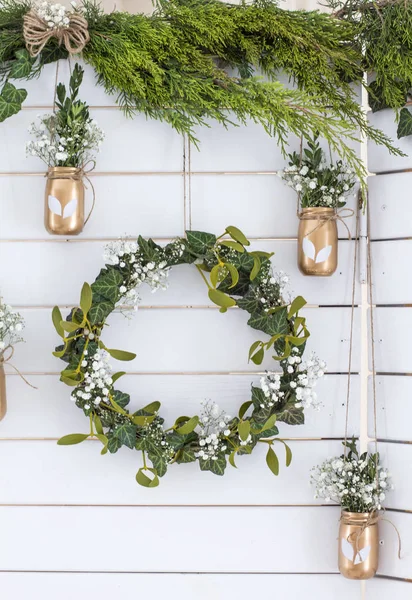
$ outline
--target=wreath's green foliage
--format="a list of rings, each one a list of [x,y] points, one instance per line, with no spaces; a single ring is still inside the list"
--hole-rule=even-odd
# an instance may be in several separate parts
[[[387,107],[398,109],[403,107],[409,96],[412,88],[412,4],[411,0],[380,0],[376,2],[369,0],[349,0],[345,2],[338,0],[331,0],[327,3],[336,11],[336,16],[353,26],[355,34],[354,39],[357,46],[363,49],[362,67],[373,79],[369,87],[369,102],[373,112]],[[410,128],[401,126],[398,130],[398,138],[410,134]]]
[[[124,254],[118,264],[106,265],[90,287],[86,282],[82,289],[79,308],[73,309],[65,321],[57,307],[53,310],[52,319],[57,332],[63,341],[54,354],[68,364],[61,374],[61,381],[74,388],[72,396],[76,403],[90,419],[90,434],[71,434],[58,442],[65,445],[80,443],[89,437],[97,437],[103,444],[102,454],[117,452],[122,446],[142,451],[144,467],[137,476],[138,483],[152,487],[158,484],[157,478],[164,475],[169,464],[199,461],[200,470],[207,470],[222,476],[228,460],[235,467],[235,455],[250,454],[258,443],[274,444],[279,432],[275,422],[282,421],[291,424],[302,424],[304,420],[303,407],[297,407],[296,391],[290,384],[294,375],[290,375],[289,355],[302,356],[309,333],[304,319],[297,314],[306,303],[302,297],[298,297],[287,307],[282,300],[280,283],[271,275],[270,254],[259,251],[248,251],[249,242],[241,231],[229,226],[221,236],[189,230],[186,238],[178,239],[162,248],[150,240],[138,239],[136,252],[129,261]],[[250,314],[248,325],[271,336],[268,341],[252,344],[249,357],[256,363],[262,362],[264,351],[274,349],[283,372],[280,382],[283,398],[269,406],[261,388],[252,387],[250,401],[241,406],[238,416],[226,422],[225,442],[215,460],[201,458],[198,453],[201,449],[200,438],[197,432],[199,417],[179,417],[170,429],[163,430],[163,420],[158,414],[160,403],[154,402],[134,412],[128,410],[130,396],[114,387],[124,372],[116,373],[106,385],[108,393],[96,403],[90,397],[90,386],[87,369],[98,367],[90,361],[97,360],[95,354],[100,347],[119,360],[131,360],[136,356],[129,352],[107,349],[102,340],[102,333],[107,318],[126,291],[136,287],[135,272],[137,260],[139,268],[153,269],[154,263],[159,262],[168,268],[181,264],[195,264],[207,286],[210,298],[224,313],[229,306],[237,306]],[[290,452],[287,448],[287,466],[290,462]],[[146,458],[151,461],[152,467],[147,467]],[[93,394],[102,394],[97,388]]]
[[[308,136],[318,131],[342,157],[353,166],[360,177],[364,176],[364,168],[348,142],[358,139],[360,130],[378,143],[387,145],[391,152],[398,152],[381,132],[369,127],[348,82],[361,80],[360,53],[351,43],[354,33],[354,26],[319,12],[289,11],[280,9],[274,0],[257,0],[251,4],[229,5],[216,0],[182,0],[162,1],[152,16],[114,12],[105,15],[95,0],[83,0],[83,10],[89,25],[90,39],[83,52],[84,59],[95,68],[99,82],[108,93],[116,94],[118,102],[129,115],[139,112],[167,122],[197,143],[195,128],[215,120],[225,125],[254,121],[261,124],[269,134],[275,136],[283,151],[289,134]],[[67,56],[67,52],[52,38],[28,73],[30,62],[23,53],[22,19],[30,4],[27,0],[21,5],[14,0],[0,0],[0,73],[4,77],[32,77],[40,72],[44,64]],[[279,77],[290,79],[298,89],[288,89],[278,81]]]

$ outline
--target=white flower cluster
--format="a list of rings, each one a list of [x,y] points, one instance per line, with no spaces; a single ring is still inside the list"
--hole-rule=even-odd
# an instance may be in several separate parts
[[[82,400],[87,402],[83,406],[86,411],[90,409],[92,404],[98,406],[103,401],[107,401],[113,381],[111,376],[112,370],[108,361],[109,355],[105,350],[99,350],[92,355],[94,356],[88,356],[88,351],[85,349],[85,355],[81,365],[84,370],[84,384],[81,389],[77,389],[72,393],[71,398],[74,401]]]
[[[219,453],[224,452],[227,447],[224,437],[229,436],[231,432],[228,426],[231,417],[221,410],[217,404],[210,401],[202,402],[202,411],[197,431],[199,438],[199,443],[200,449],[194,456],[203,460],[217,460]]]
[[[0,295],[0,354],[7,348],[12,346],[17,343],[23,341],[23,339],[20,334],[24,326],[24,320],[18,312],[14,311],[10,305],[5,304],[3,299]]]
[[[141,300],[135,288],[144,283],[148,285],[152,288],[152,293],[159,289],[165,290],[168,285],[167,281],[170,269],[168,258],[162,249],[157,253],[156,258],[149,261],[145,260],[142,255],[136,242],[126,239],[109,243],[105,246],[104,255],[104,259],[107,264],[114,265],[119,265],[121,269],[125,269],[125,278],[124,283],[120,288],[123,303],[136,307]],[[169,251],[171,252],[173,260],[177,259],[183,254],[184,246],[181,242],[177,241],[174,245],[169,245]]]
[[[46,22],[49,29],[51,30],[61,28],[67,28],[70,23],[69,13],[63,5],[46,1],[42,1],[34,5],[34,8],[39,17],[40,17]],[[73,8],[76,8],[76,1],[71,3]]]
[[[388,471],[381,466],[377,467],[378,474],[376,478],[376,471],[375,456],[365,454],[360,457],[355,456],[350,459],[343,456],[329,459],[325,461],[319,466],[314,467],[311,471],[311,482],[316,488],[315,498],[323,498],[328,502],[332,501],[337,503],[347,510],[355,512],[368,512],[381,509],[387,491],[393,489]]]
[[[289,282],[289,278],[287,274],[282,271],[276,273],[269,267],[266,275],[261,278],[255,292],[257,297],[262,305],[265,312],[267,312],[272,308],[279,306],[285,303],[285,301],[283,297],[285,289]]]
[[[86,124],[74,122],[72,129],[69,131],[67,127],[59,127],[58,120],[54,115],[38,115],[38,121],[30,124],[28,131],[34,136],[34,140],[26,142],[26,155],[38,157],[50,167],[59,166],[65,166],[80,167],[92,159],[99,150],[104,138],[104,133],[95,120],[90,119]],[[82,132],[77,131],[81,124]]]
[[[324,361],[320,361],[313,353],[307,362],[302,361],[298,347],[293,347],[290,356],[280,363],[285,369],[288,379],[288,384],[282,386],[282,374],[274,372],[267,372],[265,376],[260,379],[260,385],[265,397],[264,402],[259,406],[262,408],[271,408],[284,400],[287,391],[292,391],[296,396],[296,407],[313,408],[319,410],[321,406],[314,388],[319,378],[323,377],[326,364]]]

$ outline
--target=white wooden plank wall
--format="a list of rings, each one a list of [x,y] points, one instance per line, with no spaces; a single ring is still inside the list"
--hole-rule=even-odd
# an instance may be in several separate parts
[[[389,522],[383,522],[381,529],[382,541],[380,571],[381,575],[398,578],[402,581],[376,579],[367,585],[367,598],[377,600],[393,593],[397,599],[410,598],[412,591],[412,540],[410,536],[412,527],[412,490],[411,486],[412,432],[410,425],[412,393],[412,363],[408,337],[412,316],[412,291],[409,270],[412,247],[412,211],[408,198],[411,183],[412,151],[412,138],[408,137],[397,141],[395,115],[390,109],[370,115],[370,123],[386,132],[408,156],[400,158],[391,156],[370,142],[368,149],[368,167],[372,174],[369,179],[369,202],[372,246],[376,368],[378,375],[376,380],[377,434],[382,461],[390,468],[396,489],[388,496],[387,505],[389,509],[386,515],[399,529],[402,539],[402,560],[398,560],[396,532]],[[373,383],[370,377],[368,396],[368,435],[374,439]],[[369,367],[373,366],[369,355]],[[372,441],[369,448],[375,448]]]
[[[95,83],[91,70],[87,70],[82,96],[91,103],[93,113],[106,132],[106,140],[92,177],[97,193],[96,209],[83,234],[71,240],[48,236],[43,228],[43,167],[37,160],[24,158],[27,127],[36,115],[51,109],[55,69],[52,64],[37,81],[29,82],[29,95],[24,112],[0,125],[0,285],[7,300],[20,308],[26,319],[26,343],[16,347],[15,363],[39,390],[28,388],[14,373],[8,373],[9,415],[0,425],[0,589],[5,600],[31,598],[84,597],[95,590],[103,600],[113,597],[113,591],[129,594],[136,589],[156,600],[176,589],[176,598],[226,598],[229,594],[247,597],[275,588],[286,600],[296,599],[304,588],[306,598],[362,598],[360,585],[337,576],[336,553],[338,509],[315,502],[307,477],[310,466],[339,451],[344,433],[353,242],[341,240],[338,272],[330,279],[303,278],[295,266],[296,200],[274,173],[285,164],[275,142],[254,125],[227,131],[215,125],[198,132],[202,151],[198,152],[165,125],[139,117],[128,121]],[[303,428],[282,427],[282,435],[290,439],[295,461],[277,479],[270,475],[260,451],[240,461],[238,471],[229,469],[224,480],[201,472],[192,465],[172,469],[159,488],[149,491],[134,484],[139,457],[126,450],[115,456],[101,457],[94,442],[71,448],[58,448],[55,440],[63,434],[86,428],[86,421],[69,399],[69,391],[58,381],[59,361],[50,354],[57,340],[50,319],[50,308],[57,303],[65,310],[77,301],[83,281],[93,279],[102,265],[103,244],[124,234],[151,236],[163,242],[191,228],[220,232],[229,223],[241,227],[257,247],[275,252],[274,265],[291,276],[291,293],[302,293],[310,305],[305,311],[312,334],[308,345],[328,362],[329,373],[318,387],[325,407],[320,413],[309,413]],[[260,336],[246,327],[246,315],[236,309],[223,316],[209,304],[202,283],[189,267],[175,268],[167,292],[143,296],[142,307],[130,323],[118,314],[113,316],[114,330],[106,330],[107,342],[138,352],[123,387],[132,393],[134,406],[160,398],[167,420],[183,412],[196,412],[202,399],[212,398],[231,414],[248,397],[250,386],[260,375],[247,361],[248,345]],[[389,345],[394,340],[385,315],[405,321],[408,308],[377,308],[379,336],[385,339],[379,354],[380,371],[407,372],[408,355],[395,364]],[[376,288],[383,303],[405,303],[409,299],[409,283],[395,277],[390,269],[401,269],[396,258],[399,248],[393,246],[394,264],[384,255],[385,275],[376,272]],[[385,440],[411,440],[401,413],[409,409],[405,395],[397,399],[397,413],[384,420],[386,380],[383,376],[379,397],[379,423],[386,425]],[[356,308],[355,345],[353,363],[350,433],[359,434],[361,346],[360,308]],[[406,578],[409,561],[398,564],[391,560],[392,531],[386,530],[382,575]],[[394,493],[391,508],[412,510],[407,482]],[[406,538],[410,515],[398,512],[392,514]],[[392,444],[385,444],[392,464],[399,460]],[[68,77],[67,63],[60,64],[60,79]],[[394,213],[392,231],[404,227]],[[380,579],[370,589],[379,589]],[[356,304],[362,303],[357,289]]]

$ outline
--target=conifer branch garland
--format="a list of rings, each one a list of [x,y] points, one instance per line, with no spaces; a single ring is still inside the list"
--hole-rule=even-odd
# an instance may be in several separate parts
[[[64,342],[53,354],[67,363],[60,380],[73,388],[72,399],[90,420],[90,432],[71,434],[58,441],[60,445],[78,444],[89,438],[98,438],[103,445],[102,454],[116,452],[123,446],[142,452],[143,465],[136,475],[138,484],[154,488],[172,463],[198,462],[201,470],[223,475],[228,461],[234,467],[237,455],[250,454],[259,443],[267,444],[267,464],[276,476],[279,471],[279,461],[272,447],[275,442],[286,443],[278,437],[277,421],[293,425],[304,424],[304,407],[316,406],[316,396],[311,390],[326,365],[315,358],[304,365],[302,357],[309,334],[304,317],[298,314],[306,303],[302,297],[296,297],[289,306],[282,298],[282,280],[272,273],[269,253],[249,250],[250,243],[241,231],[229,226],[220,237],[205,232],[187,231],[187,237],[177,239],[164,247],[141,237],[136,242],[125,240],[109,245],[105,256],[108,262],[91,286],[85,282],[82,290],[79,307],[73,309],[64,321],[58,307],[53,308],[52,318],[57,332]],[[241,405],[237,418],[218,413],[216,430],[210,430],[211,422],[199,416],[179,417],[169,429],[164,429],[164,420],[159,414],[160,402],[154,402],[134,412],[128,411],[129,395],[117,389],[116,382],[125,372],[111,374],[107,364],[107,354],[119,360],[134,360],[135,354],[105,347],[102,337],[106,320],[118,305],[135,304],[137,299],[136,286],[147,282],[152,288],[163,287],[169,270],[181,264],[191,264],[198,270],[207,286],[209,298],[223,313],[235,305],[249,313],[248,325],[268,335],[270,339],[255,342],[250,348],[249,357],[257,366],[262,363],[265,351],[273,350],[282,372],[267,374],[259,387],[252,386],[250,400]],[[287,467],[291,460],[291,450],[285,445]]]
[[[284,151],[289,133],[308,136],[318,132],[363,178],[364,169],[349,142],[358,139],[360,130],[377,143],[386,145],[390,151],[399,154],[384,134],[368,125],[349,82],[360,81],[362,73],[359,67],[360,54],[352,43],[354,26],[319,12],[289,11],[281,10],[273,0],[257,0],[249,4],[231,5],[215,0],[161,0],[152,16],[115,12],[105,15],[94,0],[84,0],[81,10],[87,21],[90,40],[83,52],[83,58],[96,70],[98,81],[109,94],[116,94],[119,103],[129,116],[141,111],[150,117],[165,121],[197,143],[195,127],[215,120],[227,126],[236,122],[245,123],[250,120],[261,124],[269,134],[274,136]],[[67,57],[67,51],[52,38],[35,61],[25,49],[22,27],[23,17],[32,6],[31,0],[0,0],[0,76],[4,79],[27,79],[38,75],[45,64]],[[278,81],[280,72],[287,75],[297,86],[295,90],[288,89]],[[0,120],[9,115],[3,114],[0,95]],[[253,75],[260,71],[266,79]]]

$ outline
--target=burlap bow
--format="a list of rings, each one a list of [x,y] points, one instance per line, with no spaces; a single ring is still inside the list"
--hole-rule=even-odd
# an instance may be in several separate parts
[[[324,214],[320,215],[305,213],[297,211],[297,215],[299,219],[304,220],[315,220],[319,223],[311,230],[304,236],[307,237],[317,230],[322,227],[327,223],[333,221],[340,221],[345,227],[347,231],[349,240],[352,239],[349,228],[344,219],[351,217],[355,214],[354,210],[349,208],[344,208],[335,211],[329,215]]]
[[[63,44],[69,54],[73,55],[81,52],[90,39],[87,21],[83,16],[77,13],[68,13],[69,23],[67,27],[62,27],[50,28],[45,20],[38,15],[34,10],[30,10],[24,17],[23,34],[29,54],[33,57],[37,57],[51,38],[57,38],[59,45]]]

